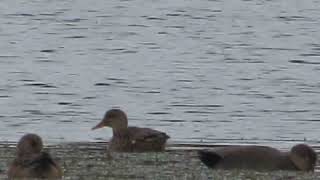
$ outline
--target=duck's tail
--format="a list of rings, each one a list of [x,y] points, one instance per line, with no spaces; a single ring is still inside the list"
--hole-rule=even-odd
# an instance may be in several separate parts
[[[198,154],[201,161],[207,166],[211,168],[214,168],[219,162],[222,158],[221,156],[214,152],[212,152],[205,150],[201,150],[197,152],[199,153]]]
[[[52,166],[55,167],[57,167],[57,165],[53,160],[49,154],[45,152],[41,152],[38,156],[29,162],[29,163],[34,169],[35,170],[39,172],[42,172],[50,170]]]

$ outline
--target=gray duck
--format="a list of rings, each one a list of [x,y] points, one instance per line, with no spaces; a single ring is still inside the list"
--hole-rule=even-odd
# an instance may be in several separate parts
[[[42,151],[43,147],[42,138],[35,134],[25,134],[19,141],[17,147],[17,152],[16,157],[9,167],[7,174],[9,179],[25,179],[34,178],[57,179],[62,179],[62,171],[60,167],[52,158],[47,152]]]
[[[109,143],[109,151],[118,152],[157,152],[164,151],[166,142],[170,137],[165,133],[163,132],[148,128],[132,127],[128,126],[128,121],[127,116],[122,110],[118,109],[111,109],[105,113],[105,115],[101,122],[91,129],[93,130],[107,126],[108,127],[112,128],[113,132],[113,136]]]
[[[282,152],[276,149],[271,147],[259,146],[230,146],[226,147],[216,148],[210,151],[204,150],[199,151],[199,157],[202,162],[207,166],[214,169],[246,169],[266,171],[277,170],[285,170],[308,171],[314,171],[315,165],[316,165],[317,155],[315,151],[312,148],[305,144],[298,144],[293,147],[289,152]]]

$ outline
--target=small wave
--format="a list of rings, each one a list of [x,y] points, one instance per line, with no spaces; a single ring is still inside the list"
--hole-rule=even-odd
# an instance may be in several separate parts
[[[318,53],[303,53],[305,54],[300,54],[300,56],[311,57],[320,56],[320,54]]]
[[[69,102],[59,102],[56,104],[61,105],[71,105],[73,103]]]
[[[154,17],[146,17],[147,20],[168,20],[164,18]]]
[[[35,15],[27,13],[15,13],[13,14],[8,14],[5,16],[9,16],[18,17],[20,16],[25,17],[31,17],[35,16]]]
[[[43,49],[45,50],[41,50],[40,52],[48,53],[52,53],[57,51],[53,49]]]
[[[106,83],[95,83],[94,86],[110,86],[112,84]]]
[[[215,112],[207,111],[199,111],[192,110],[188,111],[184,111],[184,113],[193,114],[212,114]]]
[[[213,108],[219,107],[223,107],[223,105],[215,104],[202,105],[192,104],[174,104],[170,106],[177,107],[208,107],[206,108],[210,107],[208,108],[212,107],[210,108],[215,107]]]
[[[146,114],[157,115],[161,115],[170,114],[172,113],[164,112],[150,112]]]
[[[45,88],[58,88],[55,86],[43,83],[27,83],[23,85],[26,86],[35,86]]]
[[[86,36],[77,35],[73,36],[67,36],[63,38],[67,38],[70,39],[68,38],[73,39],[77,39],[86,38]]]
[[[312,62],[301,60],[291,60],[288,62],[292,63],[301,64],[316,64],[314,65],[320,64],[320,62]]]
[[[187,122],[185,120],[181,120],[167,119],[163,119],[165,120],[161,120],[159,121],[167,122],[171,122],[175,123],[182,122]]]

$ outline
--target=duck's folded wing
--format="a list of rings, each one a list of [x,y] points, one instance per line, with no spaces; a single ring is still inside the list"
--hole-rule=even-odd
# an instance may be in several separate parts
[[[51,154],[45,153],[47,152],[43,152],[37,155],[31,157],[33,158],[26,159],[23,164],[32,168],[35,170],[40,171],[44,171],[51,168],[52,166],[57,167],[57,164],[55,163],[50,155]]]
[[[152,142],[161,141],[165,141],[170,138],[166,133],[152,129],[148,128],[142,128],[134,127],[130,127],[129,130],[133,141],[139,141]]]
[[[282,162],[283,158],[282,153],[276,149],[270,147],[260,146],[229,146],[227,147],[215,148],[209,151],[200,151],[199,156],[200,160],[209,167],[213,168],[230,169],[245,169],[266,170],[272,170],[277,169]]]

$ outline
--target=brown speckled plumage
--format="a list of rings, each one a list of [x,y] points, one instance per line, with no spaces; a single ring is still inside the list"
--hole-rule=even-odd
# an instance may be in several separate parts
[[[25,134],[20,140],[17,146],[17,156],[14,160],[10,166],[8,170],[8,179],[18,179],[35,178],[58,179],[62,179],[62,170],[56,162],[55,163],[49,154],[41,151],[43,146],[41,138],[35,134]]]
[[[128,127],[127,117],[125,113],[119,109],[112,109],[107,111],[102,121],[92,129],[102,128],[100,127],[108,126],[113,129],[113,136],[110,141],[109,146],[109,150],[117,152],[151,152],[164,151],[166,142],[169,137],[166,133],[155,130],[148,128]]]

